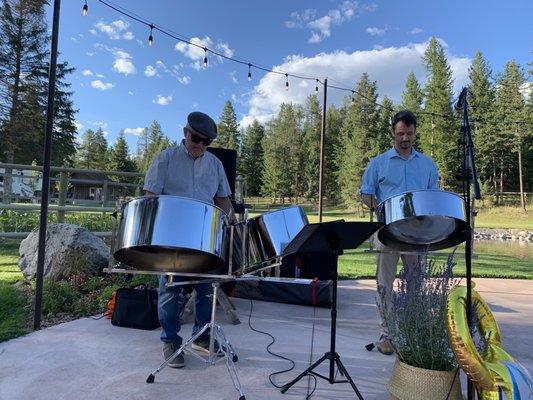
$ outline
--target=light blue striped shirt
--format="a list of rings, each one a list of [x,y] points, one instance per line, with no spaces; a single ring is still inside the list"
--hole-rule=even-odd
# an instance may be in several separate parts
[[[146,174],[143,189],[159,195],[173,195],[195,199],[214,204],[214,197],[226,197],[231,195],[231,190],[221,161],[214,155],[206,151],[202,156],[195,158],[190,155],[183,142],[178,146],[164,150],[155,158]]]
[[[413,148],[410,156],[406,159],[402,158],[394,148],[377,156],[372,159],[363,175],[360,191],[361,194],[374,195],[380,203],[384,200],[394,195],[408,191],[426,189],[439,189],[439,178],[436,165],[432,159],[417,151]]]

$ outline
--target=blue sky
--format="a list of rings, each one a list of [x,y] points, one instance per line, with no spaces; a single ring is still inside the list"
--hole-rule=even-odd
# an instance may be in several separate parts
[[[336,1],[229,1],[113,0],[113,4],[121,6],[154,24],[229,55],[288,72],[322,78],[327,76],[333,85],[353,87],[363,71],[378,83],[380,95],[400,100],[407,74],[413,70],[422,84],[426,79],[421,60],[428,38],[437,36],[445,46],[454,75],[456,93],[467,81],[468,68],[476,51],[481,50],[495,73],[501,72],[506,62],[513,59],[525,68],[533,59],[533,2],[529,0],[507,1]],[[218,121],[225,100],[232,100],[242,127],[256,118],[263,123],[276,113],[280,103],[290,101],[300,103],[315,90],[315,82],[289,78],[290,88],[285,91],[285,77],[252,69],[252,81],[247,80],[248,67],[210,56],[208,68],[202,68],[203,51],[154,32],[154,46],[147,46],[149,28],[117,13],[95,0],[88,0],[90,14],[82,17],[83,0],[63,0],[61,8],[60,39],[60,60],[67,60],[77,71],[69,78],[74,94],[75,107],[79,110],[76,116],[80,136],[86,129],[102,127],[112,145],[121,129],[125,130],[131,153],[135,150],[139,131],[156,119],[170,138],[176,140],[182,136],[181,129],[188,113],[193,110],[205,111]],[[341,104],[345,92],[329,90],[329,104]]]

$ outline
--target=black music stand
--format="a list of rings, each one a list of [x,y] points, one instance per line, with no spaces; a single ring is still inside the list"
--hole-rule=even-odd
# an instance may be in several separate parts
[[[338,258],[343,253],[343,249],[354,249],[358,247],[384,224],[377,222],[345,222],[341,220],[331,222],[311,224],[305,226],[284,250],[283,255],[299,252],[331,252],[335,260],[332,275],[331,331],[330,336],[330,350],[292,381],[284,385],[281,389],[281,393],[285,393],[293,385],[308,374],[312,374],[326,380],[331,384],[340,383],[349,383],[360,400],[363,398],[341,361],[340,356],[335,350],[337,304]],[[330,360],[329,377],[321,375],[313,370],[325,360]],[[346,380],[335,380],[335,364]]]

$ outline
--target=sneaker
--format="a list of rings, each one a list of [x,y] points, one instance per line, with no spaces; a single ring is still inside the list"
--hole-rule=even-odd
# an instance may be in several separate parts
[[[210,340],[208,336],[207,338],[203,338],[195,340],[192,344],[191,347],[192,349],[208,355],[209,355],[209,348]],[[214,346],[214,353],[216,353],[218,357],[222,357],[224,355],[222,351],[220,351],[220,347],[217,341],[215,339]]]
[[[382,334],[376,346],[379,352],[385,355],[390,355],[394,353],[394,350],[389,339],[386,335]]]
[[[177,344],[173,343],[164,343],[163,350],[163,356],[165,360],[166,360],[172,356],[179,347]],[[184,357],[183,356],[183,352],[181,352],[172,359],[167,363],[168,366],[174,368],[183,368],[185,365]]]

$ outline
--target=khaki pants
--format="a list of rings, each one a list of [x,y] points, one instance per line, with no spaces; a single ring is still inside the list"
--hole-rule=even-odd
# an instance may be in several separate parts
[[[376,276],[377,290],[376,301],[378,308],[378,315],[381,320],[381,330],[383,334],[387,334],[383,321],[383,311],[391,308],[391,298],[393,286],[397,271],[397,265],[400,257],[405,268],[419,268],[419,256],[415,254],[401,254],[397,251],[387,246],[380,242],[376,232],[372,238],[374,250],[378,251],[377,256],[377,267]]]

